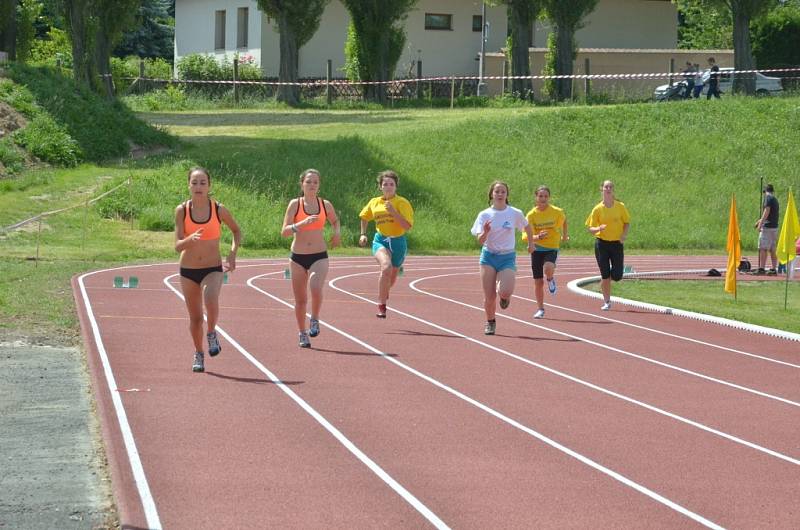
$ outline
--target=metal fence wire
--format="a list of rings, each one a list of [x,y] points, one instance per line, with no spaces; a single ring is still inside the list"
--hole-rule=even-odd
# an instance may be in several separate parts
[[[186,95],[214,99],[232,97],[237,103],[240,99],[265,100],[275,98],[281,86],[289,85],[298,86],[300,99],[315,99],[326,98],[330,101],[356,101],[364,99],[368,87],[380,84],[385,85],[387,100],[440,99],[477,96],[480,84],[492,88],[487,92],[494,96],[502,96],[510,92],[514,80],[528,81],[534,95],[538,95],[547,81],[569,79],[572,84],[572,93],[577,96],[587,96],[591,93],[604,94],[612,99],[650,99],[657,84],[677,84],[685,78],[683,72],[669,72],[512,76],[461,76],[411,77],[382,82],[360,82],[337,78],[303,78],[294,83],[282,83],[276,78],[240,80],[236,78],[225,80],[171,79],[148,78],[143,76],[116,78],[118,92],[126,94],[145,94],[172,86],[180,87]],[[732,74],[753,77],[758,73],[780,78],[784,91],[800,88],[800,67],[787,68],[755,70],[722,70],[721,78],[729,79]]]

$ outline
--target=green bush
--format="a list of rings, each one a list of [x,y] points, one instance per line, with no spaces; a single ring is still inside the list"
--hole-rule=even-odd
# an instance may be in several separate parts
[[[177,64],[178,78],[183,80],[202,81],[233,81],[233,62],[226,57],[221,61],[217,61],[215,57],[202,54],[190,54],[180,59]],[[194,83],[186,85],[186,94],[196,94],[208,97],[219,97],[232,88],[230,84],[213,84]],[[239,80],[263,80],[262,70],[254,63],[252,56],[244,55],[239,57]]]
[[[85,87],[77,87],[73,80],[48,67],[32,67],[16,64],[9,68],[10,77],[17,83],[26,87],[33,95],[37,104],[70,136],[77,142],[79,149],[75,152],[82,153],[87,160],[99,161],[128,155],[131,142],[141,146],[164,145],[175,145],[175,140],[167,134],[144,123],[119,101],[110,102]],[[68,151],[68,145],[58,140],[58,144]]]
[[[553,76],[556,72],[556,36],[555,31],[551,31],[548,35],[547,40],[547,51],[545,54],[545,62],[541,74],[545,76]],[[541,90],[542,97],[545,99],[551,99],[555,98],[556,90],[555,78],[548,78],[544,80]]]
[[[166,89],[150,92],[142,96],[141,100],[144,106],[147,111],[172,111],[185,110],[189,108],[188,99],[184,91],[181,87],[173,85],[169,85]]]
[[[10,105],[16,110],[30,119],[41,110],[36,106],[33,94],[23,86],[18,85],[7,79],[0,79],[0,100]]]
[[[15,132],[13,136],[17,144],[27,149],[27,151],[41,160],[51,164],[66,166],[75,166],[83,158],[80,149],[77,143],[68,133],[65,128],[56,123],[49,115],[42,113],[33,118],[26,127]]]
[[[147,58],[141,59],[135,56],[130,56],[123,58],[111,57],[111,71],[117,93],[124,93],[132,83],[134,78],[140,77],[140,59],[144,64],[144,73],[145,77],[155,79],[172,79],[172,64],[163,58]]]
[[[5,169],[5,174],[12,175],[18,173],[23,169],[25,158],[14,145],[11,139],[7,138],[0,139],[0,163]]]
[[[30,63],[41,65],[55,66],[60,58],[62,62],[62,66],[66,68],[72,68],[72,51],[70,42],[66,31],[59,29],[55,27],[51,27],[47,34],[46,38],[34,40],[30,52]]]
[[[751,26],[753,53],[759,68],[779,68],[797,66],[800,62],[800,5],[788,5],[771,10],[766,16],[755,21]]]

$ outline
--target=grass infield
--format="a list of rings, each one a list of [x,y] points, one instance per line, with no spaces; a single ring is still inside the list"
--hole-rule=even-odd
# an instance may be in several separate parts
[[[738,290],[736,298],[723,290],[723,280],[677,280],[627,279],[612,286],[612,295],[634,300],[717,316],[796,333],[800,333],[800,280],[791,280],[788,285],[787,309],[784,309],[784,296],[787,291],[786,282],[780,281],[738,280],[737,285]],[[599,283],[586,286],[590,290],[599,291]]]

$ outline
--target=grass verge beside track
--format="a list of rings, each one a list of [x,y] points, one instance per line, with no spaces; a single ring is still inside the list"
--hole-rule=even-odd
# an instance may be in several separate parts
[[[690,280],[627,279],[612,286],[612,295],[634,300],[726,318],[800,334],[800,281],[789,281],[787,310],[784,308],[785,281],[766,281],[750,280],[737,282],[738,290],[736,299],[728,293],[724,292],[722,281]],[[599,282],[584,287],[599,293]]]

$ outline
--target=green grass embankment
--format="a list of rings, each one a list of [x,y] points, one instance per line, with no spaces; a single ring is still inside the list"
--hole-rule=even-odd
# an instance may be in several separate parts
[[[756,237],[752,224],[758,215],[760,176],[775,185],[782,202],[788,186],[800,184],[796,161],[800,146],[799,98],[753,99],[728,98],[722,101],[690,101],[671,104],[644,104],[604,107],[344,112],[290,111],[160,114],[147,115],[191,143],[180,162],[155,168],[148,178],[139,181],[134,215],[142,216],[143,226],[159,229],[171,226],[171,208],[185,196],[184,170],[195,162],[211,169],[216,193],[236,214],[246,231],[250,248],[269,248],[282,245],[277,229],[289,198],[298,193],[296,178],[307,167],[319,168],[323,176],[322,194],[334,202],[344,221],[345,241],[354,241],[358,231],[357,212],[370,196],[377,195],[373,176],[382,169],[393,168],[401,175],[400,193],[410,199],[418,214],[410,236],[412,248],[421,251],[469,251],[475,248],[468,230],[477,212],[486,205],[486,188],[494,178],[510,182],[512,203],[526,211],[532,206],[534,189],[541,183],[551,186],[553,203],[565,209],[572,229],[571,249],[588,250],[592,241],[582,228],[584,219],[600,197],[599,186],[604,179],[615,180],[619,199],[625,201],[633,217],[628,249],[642,251],[656,250],[710,252],[724,248],[730,196],[737,194],[745,250],[754,248]],[[106,210],[123,212],[121,203]]]
[[[368,198],[378,194],[373,177],[381,170],[392,167],[401,174],[400,193],[413,201],[417,218],[410,236],[411,253],[478,252],[469,229],[478,211],[486,206],[487,185],[496,178],[510,182],[512,203],[526,211],[531,206],[534,188],[543,183],[552,187],[553,203],[566,209],[572,238],[565,250],[588,253],[592,241],[581,225],[598,198],[601,180],[614,179],[620,199],[627,203],[633,218],[627,252],[723,253],[731,194],[737,194],[745,254],[752,254],[757,237],[752,225],[758,214],[759,176],[774,184],[783,205],[789,184],[799,188],[797,162],[800,145],[800,97],[787,97],[611,106],[452,110],[378,111],[258,110],[148,114],[144,117],[178,136],[183,145],[175,153],[119,165],[103,164],[25,175],[26,185],[6,187],[2,198],[14,207],[0,210],[0,225],[83,198],[87,189],[104,190],[132,175],[134,184],[92,207],[49,218],[42,231],[19,231],[0,240],[2,274],[19,283],[0,286],[2,315],[32,315],[28,320],[63,327],[64,318],[46,316],[47,296],[68,296],[53,292],[25,259],[34,255],[38,238],[41,257],[66,274],[117,263],[174,259],[171,231],[174,206],[186,197],[186,168],[200,164],[211,170],[215,195],[231,209],[245,232],[243,255],[285,255],[289,242],[278,235],[287,201],[298,193],[297,178],[302,170],[314,166],[323,173],[322,194],[334,203],[343,221],[345,252],[365,252],[354,248],[358,230],[357,213]],[[30,302],[10,304],[21,284],[31,291]]]

